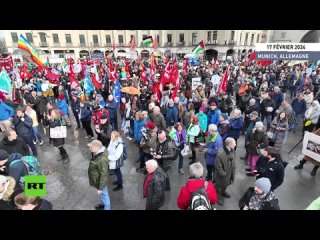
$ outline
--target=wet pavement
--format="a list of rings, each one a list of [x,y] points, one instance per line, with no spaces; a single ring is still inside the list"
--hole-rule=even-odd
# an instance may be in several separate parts
[[[84,129],[75,130],[76,125],[72,115],[73,127],[68,129],[68,136],[66,140],[65,148],[69,155],[70,161],[65,163],[56,161],[59,156],[58,149],[49,144],[48,136],[44,137],[44,146],[37,146],[38,151],[43,173],[47,176],[47,199],[52,202],[55,210],[93,210],[99,200],[95,189],[89,186],[87,170],[91,156],[87,146],[91,139],[83,139],[86,135]],[[314,165],[306,164],[302,170],[294,170],[293,167],[304,157],[301,153],[302,143],[288,156],[288,152],[298,143],[301,138],[301,130],[296,133],[288,133],[281,152],[283,159],[289,163],[285,170],[285,178],[284,182],[275,192],[282,210],[299,210],[304,209],[315,199],[320,195],[320,170],[315,177],[309,175]],[[136,162],[139,155],[137,145],[126,139],[128,146],[128,152],[129,158],[121,169],[124,183],[122,191],[112,192],[112,183],[115,179],[115,176],[109,176],[109,193],[113,210],[143,210],[145,207],[145,199],[143,199],[142,186],[145,174],[136,171],[136,167],[140,164]],[[255,178],[246,176],[245,168],[247,167],[244,161],[240,160],[240,156],[244,156],[244,135],[238,141],[238,145],[236,157],[236,170],[235,183],[228,187],[227,191],[231,194],[231,198],[224,201],[224,206],[215,205],[216,209],[231,210],[237,210],[239,200],[248,187],[253,185]],[[166,192],[165,205],[160,209],[167,210],[178,210],[176,202],[181,186],[187,181],[188,175],[189,159],[185,156],[184,163],[185,176],[178,173],[178,160],[174,161],[172,167],[168,171],[171,184],[171,191]],[[197,160],[204,164],[203,153],[197,153]]]

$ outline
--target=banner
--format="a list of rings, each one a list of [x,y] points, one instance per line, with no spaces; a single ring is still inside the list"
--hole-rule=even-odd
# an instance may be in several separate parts
[[[57,126],[59,127],[50,128],[50,138],[66,138],[67,136],[67,130],[66,126]]]
[[[304,134],[302,153],[305,155],[315,160],[316,161],[320,162],[320,136],[314,134],[307,131],[305,131],[305,136]]]
[[[0,57],[0,68],[1,70],[3,66],[6,70],[12,70],[13,68],[13,62],[11,54],[7,54],[9,55],[5,57]]]
[[[201,78],[199,77],[197,78],[192,78],[192,90],[195,90],[201,83]]]

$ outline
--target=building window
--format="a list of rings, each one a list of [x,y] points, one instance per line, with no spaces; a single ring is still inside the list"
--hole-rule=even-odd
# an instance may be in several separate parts
[[[229,39],[233,41],[235,36],[235,31],[231,31],[231,36],[232,37]]]
[[[71,34],[65,34],[66,43],[71,43],[72,42],[71,39]]]
[[[47,42],[46,39],[46,34],[44,33],[39,33],[40,39],[40,40],[42,43],[46,43]]]
[[[282,39],[286,38],[286,32],[281,32],[281,37]]]
[[[98,35],[93,35],[93,43],[97,44],[99,42],[98,39]]]
[[[79,35],[79,40],[81,44],[85,44],[85,36],[83,35]]]
[[[123,35],[118,35],[118,40],[119,44],[123,44],[124,42],[124,40]]]
[[[213,40],[217,40],[218,31],[217,33],[217,31],[213,31]]]
[[[172,42],[172,34],[167,34],[167,42],[170,43]]]
[[[54,44],[55,43],[59,43],[59,38],[58,34],[52,34]]]
[[[250,45],[253,45],[254,39],[254,34],[252,34],[251,37]]]
[[[11,32],[11,34],[12,42],[17,43],[18,41],[18,37],[17,32]]]
[[[207,40],[208,42],[211,41],[211,36],[212,32],[210,31],[208,31],[207,34]]]
[[[179,34],[179,42],[184,42],[184,34]]]
[[[249,33],[246,33],[245,37],[245,41],[244,45],[248,45],[248,39]]]
[[[259,33],[257,36],[257,41],[255,42],[259,43],[260,37]]]
[[[33,42],[33,38],[31,33],[26,33],[26,37],[28,41],[32,43]]]
[[[106,42],[107,44],[111,44],[111,36],[109,35],[105,35]]]
[[[197,40],[197,33],[192,33],[192,44],[196,44]]]

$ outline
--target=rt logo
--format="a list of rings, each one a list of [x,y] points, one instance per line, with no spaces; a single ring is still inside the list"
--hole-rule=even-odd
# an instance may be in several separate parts
[[[46,196],[46,176],[30,176],[30,175],[24,177],[25,183],[25,195],[28,196],[37,196],[42,197]]]

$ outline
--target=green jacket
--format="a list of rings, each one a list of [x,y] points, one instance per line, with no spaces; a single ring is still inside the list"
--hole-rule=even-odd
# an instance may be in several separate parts
[[[195,137],[199,135],[200,131],[200,128],[198,124],[195,124],[195,125],[191,123],[187,131],[187,141],[189,140],[190,143],[195,143]]]
[[[319,197],[311,203],[307,208],[306,210],[320,210],[320,197]]]
[[[98,189],[98,190],[102,190],[106,185],[107,187],[108,179],[108,160],[107,150],[104,147],[103,152],[99,152],[93,156],[92,160],[90,162],[88,172],[89,178],[89,182],[90,186],[92,186]]]
[[[208,131],[207,130],[208,125],[207,116],[205,113],[199,114],[201,113],[197,113],[196,115],[198,118],[201,130],[204,132]]]

